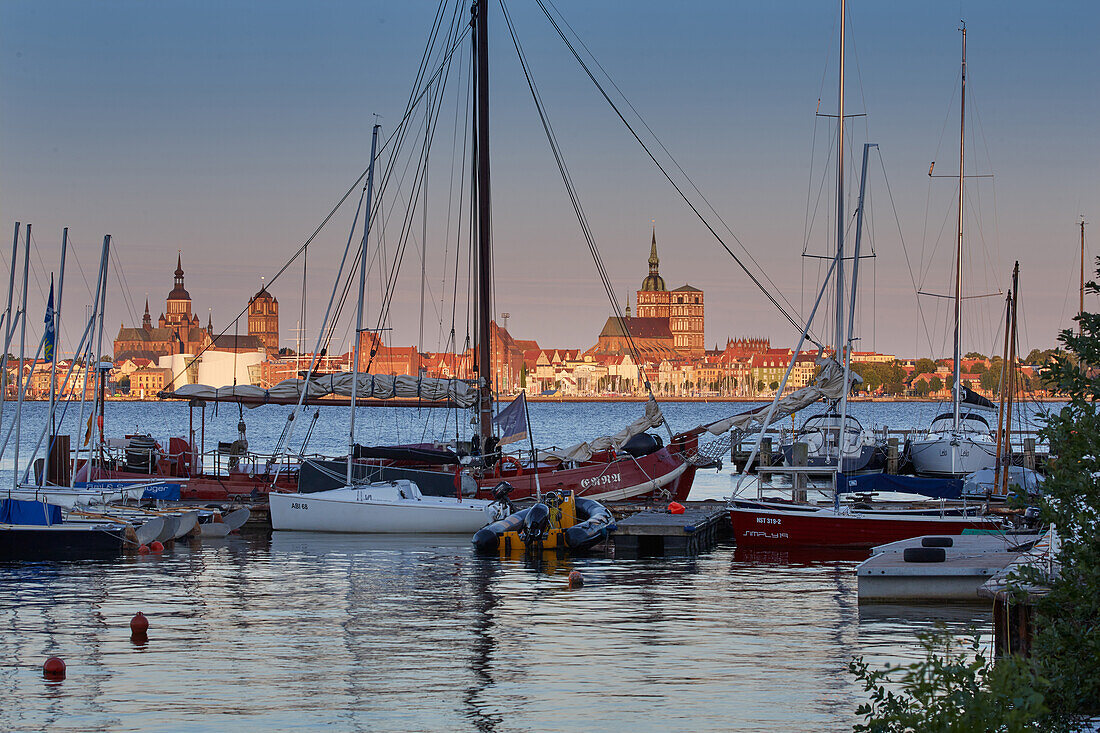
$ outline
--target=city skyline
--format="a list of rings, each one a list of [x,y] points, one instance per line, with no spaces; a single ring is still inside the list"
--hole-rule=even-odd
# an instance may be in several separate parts
[[[357,7],[331,3],[317,7],[196,4],[187,9],[122,3],[13,3],[0,7],[4,59],[0,78],[7,111],[0,126],[0,225],[33,222],[36,251],[29,326],[40,327],[32,297],[38,287],[43,304],[62,226],[70,225],[77,262],[87,280],[103,233],[111,232],[125,277],[111,277],[133,303],[109,293],[107,327],[138,325],[142,299],[160,300],[166,263],[182,248],[194,302],[210,307],[220,330],[291,254],[365,166],[372,112],[390,130],[399,118],[433,8],[417,5]],[[750,10],[703,4],[689,15],[655,3],[641,3],[629,17],[608,7],[561,7],[564,15],[790,301],[801,309],[819,281],[817,263],[802,260],[809,174],[820,177],[824,168],[810,156],[818,97],[824,113],[834,105],[835,3],[802,3]],[[1067,5],[1058,16],[1042,8],[966,2],[961,8],[970,28],[969,77],[980,121],[977,168],[997,173],[995,200],[978,181],[985,222],[974,238],[972,294],[1005,288],[1013,259],[1022,261],[1022,344],[1048,349],[1076,311],[1077,216],[1095,219],[1100,149],[1093,133],[1100,63],[1086,36],[1097,9]],[[929,191],[928,163],[949,174],[957,88],[959,7],[897,8],[851,3],[849,103],[862,118],[851,151],[865,138],[881,144],[887,178],[872,179],[877,260],[867,272],[857,349],[943,357],[947,318],[938,302],[922,304],[932,335],[923,334],[904,253],[892,232],[894,203],[919,282],[931,286],[943,269],[941,226],[951,183]],[[623,301],[642,279],[654,218],[665,278],[707,290],[707,349],[738,336],[762,336],[791,347],[798,336],[736,268],[570,68],[531,7],[512,8],[588,211],[617,296]],[[510,332],[549,347],[584,348],[594,343],[610,310],[548,156],[499,16],[494,27],[494,212],[497,249],[497,312],[511,312]],[[316,335],[349,212],[314,247],[305,331]],[[408,263],[391,322],[393,345],[417,343],[417,289]],[[968,351],[990,352],[997,338],[993,303],[975,304],[966,323]],[[283,306],[282,344],[293,346],[301,277],[293,268],[271,288]],[[63,351],[83,308],[80,277],[67,281]],[[429,259],[442,248],[443,214],[429,213]],[[816,157],[827,152],[828,123],[818,119]],[[810,251],[820,252],[829,244],[810,227]],[[424,350],[440,350],[438,339],[425,339]]]

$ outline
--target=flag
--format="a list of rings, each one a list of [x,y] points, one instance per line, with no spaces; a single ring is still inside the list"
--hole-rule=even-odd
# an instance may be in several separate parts
[[[527,412],[525,393],[521,392],[519,396],[497,414],[493,421],[500,433],[500,446],[527,439],[528,435]]]
[[[52,280],[44,320],[45,325],[44,338],[44,357],[45,361],[52,361],[54,356],[55,340],[56,336],[55,331],[54,292]]]

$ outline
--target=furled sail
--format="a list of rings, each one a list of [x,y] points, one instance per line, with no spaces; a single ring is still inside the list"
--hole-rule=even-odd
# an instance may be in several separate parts
[[[538,450],[539,459],[581,461],[589,460],[595,452],[620,449],[630,438],[651,428],[657,427],[664,423],[664,417],[659,407],[651,396],[646,405],[645,414],[612,436],[605,436],[589,441],[579,443],[564,449]]]
[[[268,389],[252,385],[236,385],[217,388],[200,384],[185,385],[163,396],[180,399],[238,402],[254,407],[264,404],[295,404],[302,398],[302,389],[306,389],[306,401],[310,402],[329,396],[351,397],[353,376],[350,372],[314,376],[306,387],[305,380],[296,378],[285,380]],[[461,407],[470,407],[477,402],[478,388],[477,381],[400,375],[358,374],[357,398],[382,400],[393,399],[418,399],[426,401],[449,401]]]
[[[821,370],[814,382],[782,398],[777,402],[771,420],[775,422],[796,412],[820,400],[830,402],[840,399],[844,393],[844,367],[832,358],[818,360]],[[766,405],[699,427],[699,432],[705,430],[714,435],[721,435],[733,429],[738,429],[745,432],[762,427],[771,405]],[[859,384],[863,380],[854,372],[850,372],[850,384]]]

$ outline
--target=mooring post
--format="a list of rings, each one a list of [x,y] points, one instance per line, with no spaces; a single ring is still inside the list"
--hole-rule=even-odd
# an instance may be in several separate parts
[[[899,442],[897,436],[888,437],[887,446],[887,474],[897,474],[899,470]]]
[[[804,472],[796,470],[793,474],[793,484],[792,497],[795,502],[807,502],[807,491],[806,487],[807,477]],[[795,442],[792,447],[792,463],[797,468],[805,468],[808,464],[808,444],[801,442]]]

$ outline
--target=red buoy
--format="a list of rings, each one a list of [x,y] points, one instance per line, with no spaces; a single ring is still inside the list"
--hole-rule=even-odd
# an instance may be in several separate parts
[[[43,666],[43,673],[46,678],[64,678],[66,671],[66,666],[63,660],[56,655],[47,659]]]
[[[144,555],[149,554],[151,548],[147,545],[143,544],[138,547],[138,554]]]
[[[147,618],[140,610],[130,621],[130,627],[133,634],[144,634],[149,629],[149,622]]]
[[[584,580],[582,574],[577,570],[571,570],[568,576],[568,588],[579,588],[584,586]]]
[[[685,513],[685,507],[678,502],[673,501],[668,506],[668,510],[670,514],[679,515]]]
[[[150,551],[154,553],[160,553],[164,551],[164,546],[161,542],[157,541],[153,541],[149,546]]]

